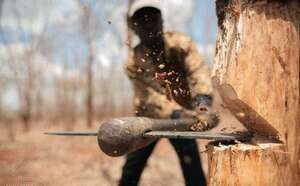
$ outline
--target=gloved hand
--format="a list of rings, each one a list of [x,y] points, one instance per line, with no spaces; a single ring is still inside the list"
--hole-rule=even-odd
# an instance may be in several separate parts
[[[199,104],[201,105],[196,106],[195,110],[187,113],[188,114],[197,118],[198,120],[198,122],[191,127],[191,130],[196,131],[205,131],[213,128],[217,126],[219,122],[219,118],[216,112],[209,106],[203,104]]]
[[[197,95],[194,99],[194,111],[191,113],[189,114],[193,115],[199,119],[199,122],[192,126],[191,129],[191,130],[196,131],[203,131],[211,129],[218,125],[219,121],[219,118],[216,112],[213,110],[212,105],[213,98],[209,95]]]
[[[196,97],[194,103],[194,110],[186,110],[186,109],[174,111],[171,116],[172,119],[176,119],[186,117],[194,117],[198,119],[198,122],[193,125],[190,129],[193,131],[205,131],[213,128],[218,125],[219,121],[219,118],[216,112],[212,109],[211,104],[212,106],[212,98],[209,96],[205,95],[205,96]]]

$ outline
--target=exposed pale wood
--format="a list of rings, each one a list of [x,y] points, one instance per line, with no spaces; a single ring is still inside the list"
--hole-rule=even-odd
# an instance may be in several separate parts
[[[241,144],[225,146],[216,146],[210,145],[208,149],[209,172],[210,176],[208,178],[209,185],[214,186],[224,186],[228,185],[245,186],[272,186],[295,185],[291,179],[290,170],[288,163],[290,161],[289,156],[286,152],[286,147],[284,144],[268,143],[261,143],[258,145]]]
[[[300,2],[296,0],[285,1],[275,0],[264,1],[238,0],[217,0],[218,34],[213,78],[214,86],[219,92],[227,108],[250,130],[263,135],[276,137],[282,141],[282,145],[271,144],[259,150],[254,146],[249,146],[248,151],[235,145],[225,149],[209,145],[209,155],[210,159],[209,170],[210,185],[297,185],[299,166],[299,132],[299,83],[300,13]],[[279,164],[270,156],[279,150],[279,154],[275,153],[280,159]],[[226,179],[231,181],[221,184]],[[284,179],[284,183],[279,180]]]
[[[219,30],[216,51],[217,49],[213,74],[214,82],[220,93],[230,110],[234,112],[239,120],[251,130],[268,134],[275,135],[279,134],[283,141],[287,141],[291,133],[287,130],[295,130],[296,126],[295,123],[298,112],[299,86],[299,46],[300,7],[299,2],[293,1],[285,2],[281,3],[277,1],[267,3],[266,1],[258,1],[255,3],[251,3],[243,1],[231,1],[225,8],[225,12],[222,16],[219,10]],[[288,123],[289,127],[285,127]]]

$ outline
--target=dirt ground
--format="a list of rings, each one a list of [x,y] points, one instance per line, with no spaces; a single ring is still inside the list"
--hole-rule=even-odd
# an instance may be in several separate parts
[[[124,157],[118,158],[112,158],[102,153],[98,148],[96,139],[93,137],[73,137],[69,138],[65,137],[44,136],[42,128],[36,128],[28,134],[18,134],[17,140],[13,142],[2,140],[0,146],[0,185],[54,185],[79,185],[117,185],[117,181],[121,173],[121,168],[124,161]],[[167,140],[161,140],[155,150],[149,161],[148,165],[141,179],[141,185],[183,185],[183,180],[177,158],[172,148],[169,144]],[[51,128],[51,130],[57,130],[60,128]],[[203,156],[207,155],[203,152]]]
[[[124,162],[124,158],[112,158],[102,153],[98,148],[96,138],[92,137],[59,137],[42,135],[46,131],[65,130],[60,127],[49,127],[49,124],[39,124],[28,133],[24,134],[18,131],[15,141],[11,141],[7,139],[7,132],[2,127],[0,133],[0,185],[8,186],[15,185],[45,185],[49,186],[68,185],[76,186],[87,185],[101,185],[106,186],[116,185],[121,173],[121,168]],[[141,186],[155,185],[157,186],[184,185],[184,182],[179,165],[176,154],[167,140],[163,139],[158,144],[155,149],[141,178]],[[242,129],[241,127],[224,109],[221,113],[221,124],[213,131],[219,131],[226,128],[226,131]],[[204,152],[201,155],[205,171],[207,172],[207,154]],[[201,151],[205,151],[205,145],[207,141],[198,140]],[[76,130],[87,131],[82,125],[75,126]]]

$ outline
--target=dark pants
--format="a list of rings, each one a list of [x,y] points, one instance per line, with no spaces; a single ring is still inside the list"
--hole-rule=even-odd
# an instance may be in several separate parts
[[[169,139],[176,152],[179,158],[185,181],[187,186],[206,186],[206,180],[201,165],[201,161],[199,155],[198,148],[196,140],[190,139]],[[121,179],[119,185],[122,186],[136,186],[138,183],[143,170],[146,165],[147,161],[151,154],[157,142],[156,141],[146,147],[129,154],[127,157],[126,163],[123,167],[123,171]]]

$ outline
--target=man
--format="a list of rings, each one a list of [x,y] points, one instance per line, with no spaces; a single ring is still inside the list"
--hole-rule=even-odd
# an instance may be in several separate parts
[[[159,1],[155,0],[139,0],[132,3],[129,9],[128,16],[128,26],[136,33],[141,42],[133,49],[133,54],[126,63],[125,67],[128,75],[133,84],[135,96],[134,101],[137,116],[142,116],[154,118],[177,118],[183,115],[195,116],[206,121],[194,125],[192,130],[206,130],[215,126],[217,122],[216,115],[209,110],[212,102],[211,91],[212,91],[208,66],[204,64],[192,40],[183,34],[171,32],[163,33],[163,27]],[[185,180],[186,185],[206,185],[205,176],[202,169],[197,144],[195,140],[180,139],[171,139],[170,142],[175,149],[178,155]],[[157,142],[157,141],[148,146],[128,155],[119,185],[123,186],[128,185],[132,186],[137,185],[140,177],[148,159],[152,152]],[[184,112],[178,112],[178,110],[184,110]]]

